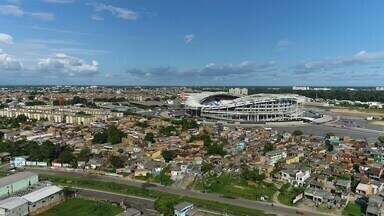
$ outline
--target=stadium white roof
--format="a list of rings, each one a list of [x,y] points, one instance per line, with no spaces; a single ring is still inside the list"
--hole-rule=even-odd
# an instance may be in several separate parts
[[[297,99],[301,96],[294,94],[267,94],[261,93],[263,94],[257,94],[245,96],[240,96],[238,98],[231,100],[227,100],[223,101],[220,105],[225,106],[235,106],[243,104],[252,103],[260,101],[267,101],[279,99],[289,98],[293,98]],[[189,107],[199,108],[204,107],[211,107],[211,105],[202,104],[202,101],[206,98],[217,95],[239,96],[238,95],[229,94],[228,92],[203,92],[199,93],[194,93],[188,94],[188,97],[184,104]]]
[[[54,185],[48,186],[47,186],[32,192],[21,197],[23,198],[30,202],[34,203],[40,200],[56,193],[64,189],[61,189],[63,188]]]

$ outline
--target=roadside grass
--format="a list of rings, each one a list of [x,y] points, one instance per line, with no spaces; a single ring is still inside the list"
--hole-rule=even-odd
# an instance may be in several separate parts
[[[91,215],[96,216],[114,216],[124,211],[118,206],[106,202],[100,201],[96,201],[87,199],[79,198],[71,198],[41,214],[41,216],[85,216]]]
[[[342,215],[347,216],[361,216],[363,212],[362,213],[362,209],[361,206],[356,203],[352,202],[349,202],[345,208],[344,209],[342,213]]]
[[[278,196],[278,201],[283,204],[286,205],[290,206],[294,206],[294,204],[292,202],[295,197],[302,192],[303,192],[303,189],[299,188],[295,188],[293,187],[289,184],[284,184],[279,190],[280,192]]]
[[[238,176],[227,174],[223,174],[219,176],[214,175],[206,177],[204,179],[197,182],[195,187],[197,190],[221,194],[227,197],[240,197],[248,199],[257,200],[261,200],[261,196],[262,197],[267,200],[271,200],[273,196],[277,189],[273,184],[264,182],[263,181],[253,182],[247,181]]]
[[[184,201],[193,203],[196,207],[209,210],[216,211],[222,213],[226,213],[231,215],[244,216],[259,216],[272,215],[270,214],[266,214],[260,210],[250,209],[218,202],[206,199],[200,199],[186,196],[182,196],[153,190],[151,189],[143,188],[122,184],[111,182],[106,183],[106,182],[94,180],[91,180],[86,177],[71,177],[55,174],[40,174],[41,179],[45,179],[64,186],[71,187],[80,187],[99,190],[112,192],[130,195],[151,198],[156,199],[156,209],[161,213],[165,215],[169,215],[168,213],[173,211],[169,208],[174,205],[175,199],[178,203]]]

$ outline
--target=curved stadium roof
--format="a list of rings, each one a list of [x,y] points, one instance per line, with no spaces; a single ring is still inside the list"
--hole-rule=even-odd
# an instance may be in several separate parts
[[[297,99],[298,95],[292,94],[257,94],[245,96],[238,96],[224,92],[203,92],[199,93],[190,93],[187,99],[184,104],[189,107],[196,108],[210,107],[211,108],[219,106],[226,107],[231,107],[244,105],[258,102],[275,100],[282,99]],[[214,96],[225,98],[217,104],[206,103],[208,98],[216,97]]]

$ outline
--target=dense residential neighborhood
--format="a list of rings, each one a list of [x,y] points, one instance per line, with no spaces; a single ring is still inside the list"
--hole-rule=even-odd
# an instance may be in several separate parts
[[[47,186],[56,184],[57,192],[71,185],[64,182],[71,181],[69,176],[58,178],[43,171],[104,176],[145,184],[160,185],[178,190],[205,193],[219,194],[228,199],[240,198],[329,214],[345,214],[349,211],[377,215],[381,214],[384,199],[383,184],[384,138],[380,135],[375,142],[338,135],[329,130],[322,135],[305,133],[301,130],[282,130],[273,128],[285,122],[268,125],[257,124],[253,127],[246,127],[236,123],[232,124],[222,121],[207,121],[202,118],[190,116],[183,110],[183,98],[186,91],[196,91],[176,88],[152,89],[118,89],[113,91],[109,88],[89,87],[66,87],[57,89],[58,95],[49,97],[60,100],[57,105],[50,103],[50,99],[40,99],[47,90],[43,88],[23,91],[2,89],[9,95],[3,98],[3,108],[0,113],[5,113],[0,118],[1,128],[0,158],[2,162],[3,175],[22,175],[24,170],[41,173],[41,178],[52,183],[42,183]],[[164,214],[189,215],[206,215],[209,208],[187,200],[171,198],[166,199],[154,198],[153,211]],[[1,202],[0,207],[15,202],[28,205],[28,196],[11,196],[13,192],[4,192],[5,199]],[[83,116],[91,121],[70,121],[68,116]],[[54,204],[65,203],[72,199],[64,196]],[[72,97],[71,91],[82,92]],[[314,123],[290,122],[296,124],[312,124]],[[147,96],[145,101],[135,99]],[[140,208],[136,211],[143,213],[145,209]],[[34,101],[44,101],[45,105]],[[28,102],[37,104],[28,106]]]

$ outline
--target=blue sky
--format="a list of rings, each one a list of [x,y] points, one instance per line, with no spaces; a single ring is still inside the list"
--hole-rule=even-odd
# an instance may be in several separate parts
[[[305,85],[379,86],[384,85],[384,29],[382,25],[384,18],[384,0],[323,0],[319,1],[297,0],[243,0],[235,1],[223,0],[219,1],[209,0],[112,0],[106,1],[66,0],[0,0],[0,61],[1,85],[27,84],[90,84],[119,85]]]

